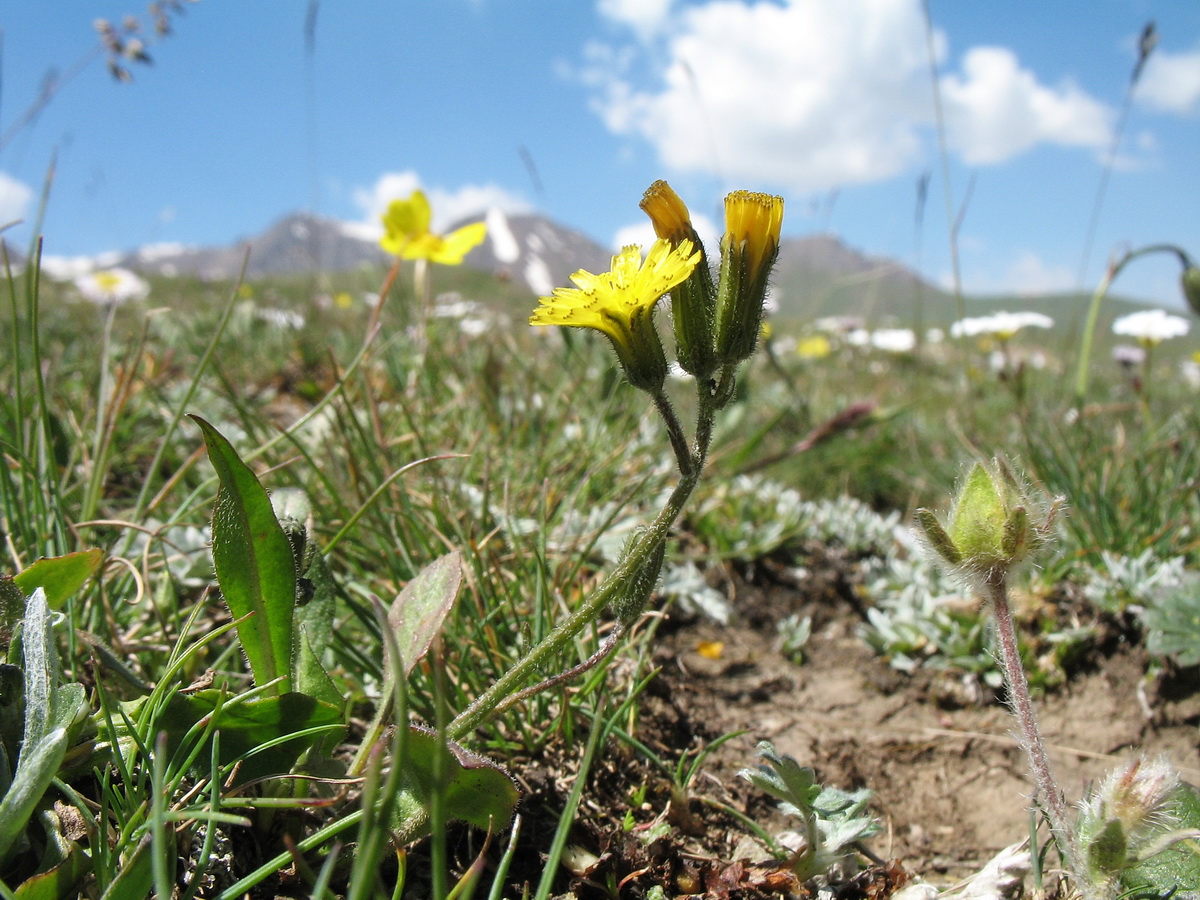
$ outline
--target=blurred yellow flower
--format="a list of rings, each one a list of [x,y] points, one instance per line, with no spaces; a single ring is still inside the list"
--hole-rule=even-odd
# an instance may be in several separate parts
[[[540,298],[540,304],[529,320],[531,325],[554,325],[591,328],[603,332],[611,341],[632,385],[645,390],[655,391],[661,388],[667,369],[665,357],[653,317],[655,305],[663,295],[689,277],[702,256],[689,240],[683,240],[673,247],[668,240],[659,239],[651,247],[643,263],[639,246],[628,246],[612,259],[612,271],[597,275],[580,269],[570,277],[578,288],[556,288],[550,296]]]
[[[807,336],[799,341],[796,348],[797,355],[805,359],[821,359],[830,355],[832,349],[830,340],[823,334]]]
[[[347,309],[351,307],[353,303],[353,298],[346,290],[336,293],[333,299],[335,306],[340,309]]]
[[[481,243],[486,236],[486,225],[482,222],[469,224],[446,235],[437,235],[430,231],[432,215],[428,199],[419,188],[406,200],[394,200],[381,218],[386,231],[379,244],[384,251],[404,259],[422,259],[445,265],[459,265],[469,251]]]

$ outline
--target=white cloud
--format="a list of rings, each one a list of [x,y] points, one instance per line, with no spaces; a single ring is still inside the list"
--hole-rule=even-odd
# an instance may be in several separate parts
[[[1200,109],[1200,51],[1175,54],[1158,49],[1149,57],[1137,88],[1137,98],[1151,107],[1166,112],[1182,114],[1193,113]]]
[[[966,272],[964,289],[971,294],[1015,294],[1021,296],[1035,296],[1073,290],[1076,285],[1076,274],[1068,264],[1046,262],[1037,252],[1021,249],[1000,271],[970,270]],[[947,274],[939,280],[946,290],[952,289],[952,278]]]
[[[599,0],[599,12],[635,30],[644,44],[588,44],[578,79],[593,91],[592,105],[612,132],[644,138],[672,171],[716,173],[729,182],[778,186],[802,193],[887,179],[926,158],[933,139],[932,97],[924,21],[919,0],[708,0],[676,10],[654,38],[645,22],[633,19],[632,0]],[[942,76],[949,130],[956,150],[970,163],[999,163],[1042,142],[1094,147],[1107,144],[1111,111],[1071,83],[1046,87],[1005,48],[967,49],[960,71]],[[948,56],[946,36],[935,30],[933,51],[939,64]]]
[[[674,0],[598,0],[598,12],[605,17],[628,26],[640,36],[647,38],[661,30],[671,10]]]
[[[483,215],[492,207],[511,214],[528,211],[531,207],[523,198],[498,186],[469,184],[450,190],[440,187],[423,186],[419,176],[412,170],[396,173],[385,173],[369,188],[354,189],[353,200],[364,213],[362,222],[345,223],[346,232],[368,239],[377,239],[382,233],[380,217],[393,200],[407,198],[418,187],[425,191],[432,208],[434,231],[443,231],[455,223],[469,217]]]
[[[23,183],[0,171],[0,227],[16,220],[23,219],[34,196],[34,191]]]
[[[978,165],[1002,162],[1040,143],[1101,148],[1109,143],[1111,111],[1070,82],[1054,89],[1041,85],[1031,71],[1021,68],[1014,52],[1003,47],[977,47],[969,50],[963,59],[963,75],[949,74],[942,79],[942,91],[951,141],[969,164]]]
[[[1076,285],[1077,274],[1070,265],[1046,263],[1035,251],[1022,251],[1009,266],[1006,275],[1006,280],[1011,290],[1023,295],[1031,295],[1072,290]]]
[[[628,245],[635,244],[646,248],[655,242],[656,236],[652,225],[648,219],[619,228],[613,239],[613,248],[614,252]],[[719,253],[719,239],[722,232],[708,216],[691,214],[692,224],[710,256],[715,258]]]

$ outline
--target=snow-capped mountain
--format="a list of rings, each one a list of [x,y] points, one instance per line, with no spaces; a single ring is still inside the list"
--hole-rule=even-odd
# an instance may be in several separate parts
[[[249,252],[246,268],[248,277],[317,271],[344,271],[365,265],[384,266],[390,261],[363,226],[298,212],[284,217],[262,233],[222,247],[197,247],[174,244],[151,245],[122,256],[106,255],[104,265],[120,265],[139,272],[166,275],[193,275],[207,279],[235,278]],[[567,276],[581,267],[600,272],[609,266],[611,252],[583,234],[536,214],[507,215],[495,208],[481,218],[488,223],[488,238],[465,258],[466,265],[526,283],[532,293],[548,293],[556,285],[567,284]],[[55,272],[88,268],[83,258],[73,268],[60,261],[50,263]]]

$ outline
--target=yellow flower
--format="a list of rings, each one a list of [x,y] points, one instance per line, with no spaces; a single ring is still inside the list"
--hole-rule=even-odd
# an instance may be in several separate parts
[[[719,361],[726,364],[736,363],[751,356],[757,343],[770,271],[778,252],[783,211],[783,199],[777,196],[736,190],[726,197],[726,233],[722,240],[722,263],[716,308],[716,350]]]
[[[556,288],[551,296],[540,298],[540,304],[529,320],[531,325],[555,325],[591,328],[602,332],[610,339],[631,385],[654,393],[661,388],[668,368],[653,316],[659,298],[691,275],[702,255],[687,239],[672,247],[670,242],[660,239],[652,245],[643,263],[639,246],[628,246],[612,259],[612,271],[597,275],[581,270],[570,276],[578,288]]]
[[[805,359],[821,359],[829,356],[832,348],[829,340],[825,335],[817,334],[803,338],[797,345],[796,350],[797,355]]]
[[[772,263],[779,246],[783,209],[782,197],[745,191],[736,191],[726,196],[726,240],[732,241],[735,246],[742,245],[742,252],[747,275],[751,281],[757,280],[764,266]]]
[[[430,232],[431,210],[425,194],[420,190],[415,190],[407,200],[393,200],[382,219],[386,231],[379,245],[387,252],[405,259],[425,259],[431,262],[447,265],[459,265],[469,251],[482,242],[486,236],[486,225],[481,222],[467,225],[444,236]]]

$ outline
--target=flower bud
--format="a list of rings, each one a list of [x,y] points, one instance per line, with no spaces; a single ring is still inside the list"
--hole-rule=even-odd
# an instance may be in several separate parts
[[[769,276],[778,252],[783,211],[782,197],[737,190],[726,197],[726,232],[722,242],[722,256],[716,302],[716,355],[720,364],[736,364],[753,354],[759,337]]]
[[[1193,264],[1185,268],[1181,277],[1181,284],[1184,295],[1191,309],[1195,314],[1200,315],[1200,266]]]
[[[1192,836],[1193,832],[1174,832],[1179,824],[1174,807],[1181,783],[1177,772],[1166,759],[1141,756],[1111,772],[1097,785],[1091,788],[1080,807],[1077,830],[1087,865],[1096,881],[1103,883],[1112,879],[1177,840]]]
[[[915,524],[930,550],[944,564],[960,573],[967,581],[984,581],[1003,576],[1047,541],[1057,502],[1046,509],[1044,504],[1021,484],[1006,461],[998,456],[987,465],[978,462],[971,468],[954,502],[948,524],[943,525],[931,511],[919,508],[915,515]],[[1031,512],[1043,514],[1044,522],[1036,525],[1031,519]]]
[[[653,183],[644,194],[640,207],[650,218],[658,238],[669,241],[673,247],[687,240],[701,252],[700,260],[688,278],[671,289],[672,320],[679,364],[685,371],[699,379],[709,378],[716,366],[713,349],[714,315],[716,290],[702,243],[692,224],[686,205],[665,181],[660,180]]]

